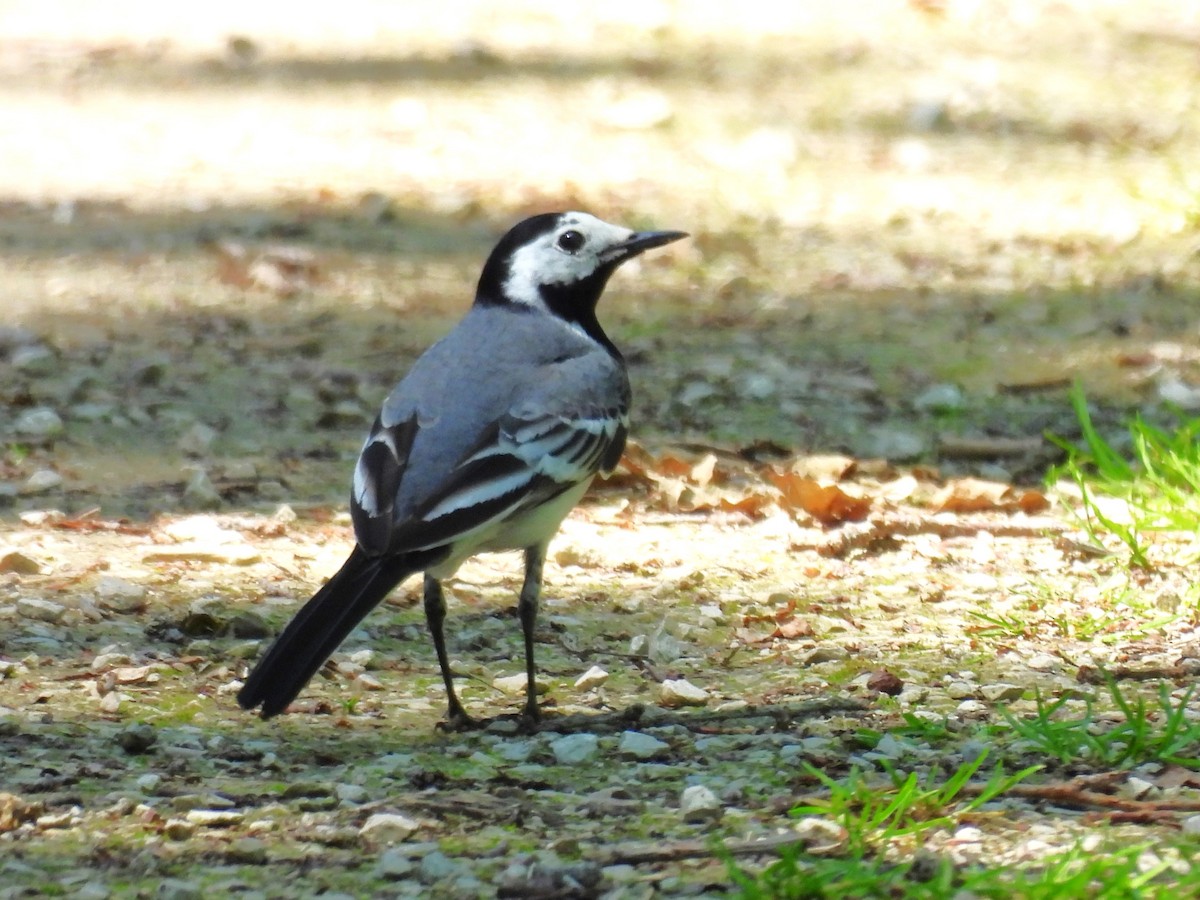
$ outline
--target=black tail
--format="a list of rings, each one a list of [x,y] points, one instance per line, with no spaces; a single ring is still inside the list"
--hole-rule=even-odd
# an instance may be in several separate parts
[[[405,578],[421,568],[412,558],[402,555],[378,557],[367,556],[357,545],[339,571],[300,609],[248,677],[237,698],[239,704],[247,710],[262,705],[261,715],[265,719],[278,714],[288,706],[343,640],[390,591]]]

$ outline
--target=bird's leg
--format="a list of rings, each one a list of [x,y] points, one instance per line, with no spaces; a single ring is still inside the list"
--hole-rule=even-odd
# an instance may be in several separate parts
[[[424,609],[428,626],[432,636],[448,699],[448,706],[446,727],[450,730],[459,731],[468,729],[476,725],[475,721],[467,714],[456,695],[444,639],[443,625],[446,614],[445,601],[441,582],[426,574],[424,582]]]
[[[533,644],[535,623],[538,611],[544,561],[547,547],[543,544],[533,547],[527,548],[525,552],[525,574],[518,605],[518,614],[522,627],[525,651],[527,682],[527,694],[523,717],[528,722],[532,724],[538,721],[540,717],[537,695]]]

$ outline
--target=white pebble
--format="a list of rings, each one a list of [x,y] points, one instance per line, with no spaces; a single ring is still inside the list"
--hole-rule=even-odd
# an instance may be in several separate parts
[[[24,617],[53,624],[60,622],[66,612],[66,607],[56,602],[35,597],[19,598],[16,605],[17,612]]]
[[[241,811],[218,809],[192,809],[185,812],[185,820],[194,825],[204,827],[226,827],[238,824],[244,819],[244,815]]]
[[[685,679],[667,679],[660,685],[660,703],[664,706],[670,708],[685,706],[702,706],[706,704],[710,696],[708,692],[692,684]]]
[[[65,429],[63,421],[56,411],[47,407],[35,407],[24,411],[17,417],[13,427],[18,434],[38,438],[52,437],[61,434]]]
[[[593,665],[575,681],[574,686],[578,691],[586,691],[600,686],[606,682],[610,674],[600,667]]]
[[[720,800],[710,789],[703,785],[693,785],[688,787],[683,791],[680,802],[680,813],[685,822],[699,823],[717,821],[722,817],[724,809]]]
[[[405,840],[413,834],[419,827],[419,822],[405,815],[393,813],[376,813],[369,817],[359,831],[360,837],[376,844],[386,844],[397,843]]]
[[[21,487],[21,492],[25,494],[40,494],[56,489],[63,484],[63,477],[52,469],[39,469],[31,474]]]
[[[492,683],[493,687],[508,695],[520,695],[526,690],[527,680],[527,676],[523,674],[516,674],[507,676],[500,676],[493,678]]]

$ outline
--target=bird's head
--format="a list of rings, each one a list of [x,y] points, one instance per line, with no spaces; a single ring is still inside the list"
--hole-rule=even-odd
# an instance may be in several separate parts
[[[638,232],[608,223],[581,211],[537,215],[520,222],[503,237],[492,252],[481,274],[476,302],[486,305],[509,305],[547,311],[579,326],[591,334],[595,308],[611,274],[623,263],[647,250],[686,237],[686,233],[678,231],[656,231]]]

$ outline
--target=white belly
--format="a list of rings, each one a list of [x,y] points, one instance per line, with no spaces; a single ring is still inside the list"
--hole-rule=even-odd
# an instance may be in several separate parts
[[[558,530],[563,520],[582,498],[591,482],[590,478],[559,495],[547,503],[517,517],[499,522],[468,536],[455,544],[451,556],[444,561],[426,571],[438,580],[451,576],[466,559],[478,553],[522,549],[547,543]]]

